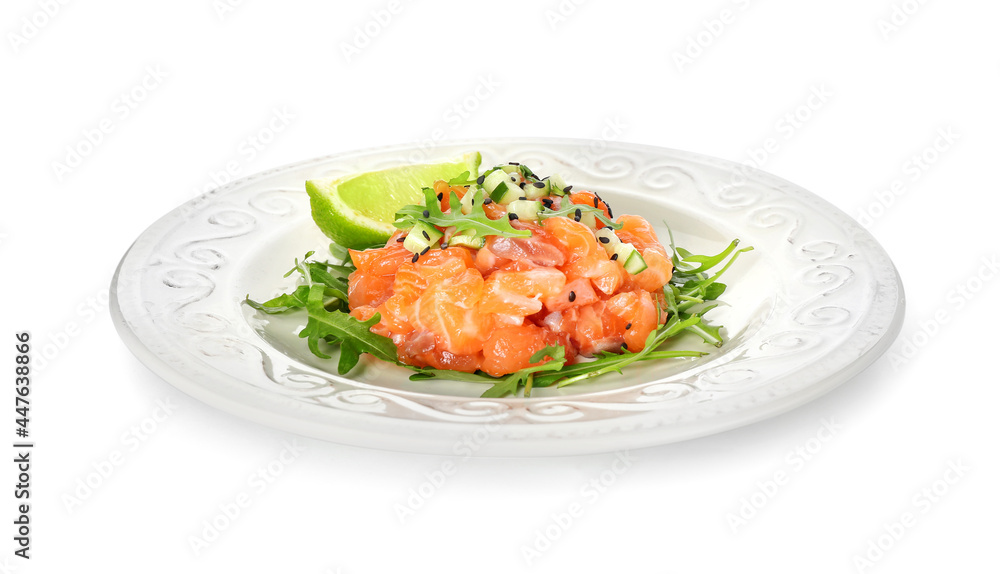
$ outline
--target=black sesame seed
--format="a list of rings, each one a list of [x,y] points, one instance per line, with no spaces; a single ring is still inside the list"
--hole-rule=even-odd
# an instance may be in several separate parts
[[[522,182],[518,184],[519,188],[523,190],[525,187],[526,182]]]
[[[428,218],[430,215],[430,214],[429,210],[424,210],[422,214],[424,218]]]
[[[485,175],[482,175],[477,178],[476,182],[478,185],[482,185],[484,183],[485,179]]]
[[[395,241],[401,243],[405,241],[406,237],[407,236],[402,236],[398,238]]]
[[[517,220],[518,218],[517,214],[513,213],[509,213],[508,216],[509,220]]]
[[[422,233],[425,239],[429,241],[430,240],[429,233],[428,235],[427,231],[422,231]]]
[[[609,238],[605,236],[601,236],[600,238],[599,236],[599,241],[604,244],[606,244],[610,243],[610,239]]]
[[[437,193],[437,197],[438,201],[442,201],[443,199],[443,192],[438,194]]]
[[[411,261],[411,262],[415,263],[417,262],[420,255],[419,253],[415,253],[412,258]]]
[[[545,187],[545,183],[540,181],[533,183],[533,186],[540,189]]]
[[[567,186],[563,189],[564,193],[569,193],[571,190],[573,186],[572,185],[568,185],[570,186]]]
[[[442,243],[440,246],[441,250],[449,248],[448,247],[448,243]]]
[[[493,200],[489,197],[486,197],[483,201],[483,205],[487,205],[491,203],[492,203]]]
[[[576,297],[575,291],[571,291],[569,294],[568,298],[570,302],[571,302],[575,301]]]
[[[423,255],[429,252],[430,248],[429,246],[422,249],[424,250],[420,252],[420,255]]]
[[[580,221],[582,217],[582,213],[581,209],[577,208],[574,213],[574,220],[578,222]]]
[[[614,217],[610,205],[606,204],[605,205],[605,206],[607,210],[609,218],[613,218]]]
[[[517,166],[521,165],[517,162],[509,162],[509,165]]]
[[[622,349],[625,351],[628,351],[628,347],[627,343],[623,343],[622,345]]]
[[[599,208],[599,198],[595,196],[594,201],[594,206],[595,208]]]
[[[526,196],[522,196],[517,199],[521,200],[527,200],[527,197]]]
[[[630,330],[632,327],[632,323],[628,323],[625,328],[626,330]]]
[[[613,261],[618,259],[618,253],[614,253],[609,259]]]

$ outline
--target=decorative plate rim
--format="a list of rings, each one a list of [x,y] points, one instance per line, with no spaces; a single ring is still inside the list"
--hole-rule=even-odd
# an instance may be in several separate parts
[[[158,219],[137,238],[122,258],[112,280],[110,309],[121,338],[141,362],[178,389],[217,408],[276,428],[341,443],[394,450],[454,455],[457,445],[471,436],[486,435],[476,455],[519,456],[589,453],[657,445],[728,430],[780,414],[823,395],[864,369],[887,349],[900,330],[905,306],[902,283],[890,258],[870,233],[839,209],[801,187],[766,172],[715,157],[650,145],[565,138],[495,138],[449,141],[436,147],[433,156],[450,157],[460,150],[520,148],[566,160],[568,150],[603,148],[589,154],[589,165],[567,164],[597,179],[644,192],[663,186],[719,210],[719,216],[747,212],[749,228],[776,239],[786,227],[792,230],[782,240],[799,249],[804,270],[789,290],[822,304],[870,293],[870,305],[857,309],[833,305],[815,307],[809,321],[783,333],[779,328],[771,347],[786,346],[790,352],[744,356],[743,367],[816,348],[800,340],[829,333],[830,346],[810,364],[809,381],[800,367],[747,385],[694,397],[688,395],[706,390],[689,381],[681,402],[667,388],[641,393],[660,381],[575,396],[489,399],[443,396],[382,387],[328,374],[300,364],[246,332],[246,325],[219,311],[217,283],[235,267],[209,239],[187,239],[183,254],[167,241],[183,227],[245,231],[243,238],[286,216],[281,185],[268,182],[292,174],[344,165],[402,163],[401,156],[419,149],[416,144],[401,144],[330,154],[253,174],[191,199]],[[259,360],[271,382],[232,375],[243,364]],[[209,346],[194,352],[176,343],[195,332]],[[163,291],[171,295],[209,292],[204,298],[168,305]],[[701,377],[715,367],[722,376],[733,363],[710,364],[694,373]],[[738,172],[743,181],[739,186],[709,185]],[[839,240],[811,239],[819,228]],[[617,395],[632,398],[610,403],[603,399]],[[615,167],[623,161],[632,165],[625,173]],[[237,236],[215,237],[217,246]],[[192,313],[201,304],[208,310]]]

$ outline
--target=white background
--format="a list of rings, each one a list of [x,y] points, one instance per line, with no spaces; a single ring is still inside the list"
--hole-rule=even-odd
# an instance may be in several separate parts
[[[723,0],[708,3],[616,1],[483,2],[384,0],[350,3],[187,0],[179,2],[8,0],[3,6],[0,252],[2,263],[2,365],[13,365],[14,332],[27,328],[51,357],[34,378],[32,400],[31,560],[15,558],[12,523],[4,519],[1,572],[373,572],[844,572],[995,571],[998,503],[996,333],[995,262],[998,255],[996,181],[1000,54],[996,31],[1000,8],[995,2]],[[583,487],[611,469],[616,455],[463,462],[415,515],[401,522],[394,511],[447,459],[346,447],[292,436],[225,414],[190,399],[149,372],[122,344],[107,313],[107,290],[114,267],[133,239],[162,214],[228,178],[330,153],[400,143],[495,136],[539,136],[599,138],[672,147],[755,164],[818,194],[866,224],[895,260],[906,289],[908,309],[903,331],[888,355],[832,394],[773,420],[703,439],[631,452],[631,463],[599,497]],[[210,545],[195,553],[190,541],[245,493],[249,502]],[[253,478],[294,441],[303,448],[263,490]],[[5,462],[0,500],[4,515],[14,517],[14,464]],[[14,438],[12,379],[0,404],[0,435]],[[560,536],[532,561],[524,556],[546,529]],[[584,514],[563,528],[557,519],[577,502]],[[108,477],[96,479],[115,451],[121,454]],[[768,484],[777,472],[788,477],[777,489]],[[269,141],[250,154],[251,138]],[[794,451],[809,446],[808,461]]]

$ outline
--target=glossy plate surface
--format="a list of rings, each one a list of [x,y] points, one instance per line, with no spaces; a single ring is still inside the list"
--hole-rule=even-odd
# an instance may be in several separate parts
[[[779,414],[815,398],[852,377],[885,351],[901,328],[904,290],[890,258],[866,230],[837,208],[796,185],[731,162],[674,150],[636,145],[564,139],[503,139],[450,143],[427,153],[416,147],[392,147],[324,157],[251,176],[198,197],[160,218],[135,241],[120,263],[111,287],[113,317],[126,346],[151,370],[182,391],[220,409],[275,428],[341,443],[402,451],[453,454],[463,441],[472,440],[481,455],[526,456],[590,453],[657,445],[723,431]],[[310,249],[325,254],[329,241],[313,226],[303,181],[410,163],[430,162],[475,150],[482,152],[484,166],[518,160],[542,176],[558,173],[577,188],[598,191],[618,213],[645,215],[666,243],[666,221],[678,245],[696,253],[717,253],[734,237],[753,247],[725,275],[727,306],[709,312],[713,323],[726,325],[728,341],[718,350],[688,339],[676,346],[711,351],[700,359],[642,363],[617,374],[560,389],[536,389],[531,398],[480,399],[484,386],[472,383],[407,380],[411,371],[366,357],[348,376],[335,375],[335,362],[315,358],[295,334],[303,320],[295,315],[262,317],[241,303],[246,295],[261,301],[289,288],[295,279],[281,276]]]

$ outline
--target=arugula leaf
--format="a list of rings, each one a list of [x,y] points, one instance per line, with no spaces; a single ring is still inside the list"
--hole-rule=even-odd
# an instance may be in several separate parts
[[[329,250],[331,255],[336,259],[342,261],[349,261],[349,251],[347,248],[340,245],[332,241],[329,245]]]
[[[380,321],[378,313],[363,323],[347,313],[348,276],[355,269],[348,259],[341,265],[309,260],[314,252],[309,251],[301,262],[296,259],[294,268],[285,274],[286,277],[296,272],[302,275],[304,282],[292,291],[278,296],[263,303],[256,302],[247,297],[244,302],[252,308],[270,314],[275,314],[300,309],[307,310],[307,323],[298,336],[308,339],[308,347],[316,356],[326,359],[332,358],[321,348],[320,340],[329,345],[340,344],[339,374],[345,374],[356,366],[362,353],[369,353],[383,360],[397,363],[397,350],[391,339],[370,332],[370,328]]]
[[[498,398],[510,394],[516,394],[520,387],[526,387],[526,396],[530,396],[530,389],[529,384],[534,373],[549,371],[557,372],[565,366],[565,348],[561,345],[545,347],[534,354],[529,359],[531,363],[536,363],[548,357],[553,359],[542,364],[529,367],[503,377],[493,377],[480,372],[469,373],[429,368],[409,367],[417,372],[410,376],[410,380],[417,381],[438,378],[460,381],[491,384],[492,386],[480,396],[484,398]]]
[[[559,210],[543,209],[538,215],[539,220],[546,219],[552,217],[561,216],[573,219],[577,211],[584,213],[590,212],[594,214],[596,218],[600,220],[607,226],[619,231],[623,226],[623,223],[618,223],[606,216],[603,210],[587,204],[574,204],[565,199],[564,200]]]
[[[256,310],[269,314],[273,314],[282,313],[289,310],[301,308],[305,306],[307,295],[308,297],[309,286],[303,285],[296,288],[293,292],[283,294],[262,303],[251,300],[248,295],[244,302]]]
[[[330,344],[340,343],[341,355],[338,372],[344,374],[356,365],[362,352],[369,353],[380,359],[395,363],[398,359],[397,350],[391,339],[371,332],[370,328],[379,322],[381,316],[377,313],[366,321],[362,322],[349,314],[339,310],[329,311],[324,307],[324,285],[314,284],[310,286],[305,308],[308,312],[308,320],[306,326],[299,334],[299,338],[307,338],[309,348],[316,356],[327,359],[332,358],[320,349],[320,340]]]
[[[412,381],[419,381],[437,378],[444,378],[456,381],[482,383],[495,383],[498,379],[485,374],[480,374],[480,372],[470,373],[459,371],[436,369],[429,367],[417,367],[409,365],[402,365],[417,372],[408,378]]]
[[[560,346],[548,346],[533,354],[529,359],[532,364],[551,356],[553,360],[523,369],[511,374],[504,378],[482,394],[481,398],[498,398],[510,394],[516,395],[519,387],[526,387],[525,396],[530,396],[530,386],[534,373],[550,371],[558,371],[565,366],[565,347]]]
[[[423,191],[425,198],[425,205],[406,205],[396,213],[394,226],[399,229],[408,229],[414,226],[418,221],[425,221],[440,227],[446,227],[455,226],[456,232],[468,230],[474,231],[477,236],[497,235],[505,237],[530,237],[531,230],[520,230],[513,228],[507,218],[492,220],[488,218],[482,206],[482,197],[477,189],[477,196],[469,214],[464,214],[458,209],[452,209],[450,213],[443,214],[433,189],[424,187]],[[452,192],[450,205],[455,206],[460,205],[456,194]]]
[[[640,352],[626,352],[618,355],[607,353],[597,360],[571,366],[555,376],[551,375],[544,375],[536,378],[535,385],[540,386],[547,386],[558,381],[557,387],[563,387],[573,383],[604,374],[614,372],[622,373],[622,368],[634,362],[643,360],[658,347],[687,328],[700,322],[700,317],[692,317],[682,320],[675,316],[668,320],[666,324],[651,332],[647,338],[645,346]],[[657,358],[674,357],[695,357],[705,355],[697,351],[663,351],[658,354]]]
[[[467,170],[459,175],[449,180],[448,183],[449,186],[467,186],[475,182],[475,178],[470,179],[471,173]]]
[[[509,394],[516,395],[518,390],[524,383],[527,377],[526,373],[522,379],[519,371],[502,379],[498,382],[482,393],[481,398],[499,398]]]
[[[719,298],[726,291],[727,285],[723,283],[716,282],[707,286],[705,290],[704,299],[709,300],[715,300]]]
[[[327,309],[347,309],[349,278],[350,273],[355,269],[352,264],[337,265],[325,262],[309,261],[314,252],[308,251],[302,261],[295,259],[295,266],[283,276],[287,277],[296,272],[301,273],[306,284],[298,286],[291,292],[280,295],[262,303],[251,300],[248,295],[244,302],[251,307],[268,314],[274,314],[305,308],[310,286],[317,283],[326,287],[324,294],[325,298],[324,305]]]

